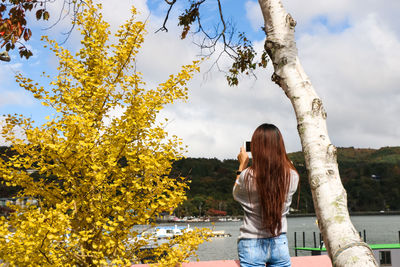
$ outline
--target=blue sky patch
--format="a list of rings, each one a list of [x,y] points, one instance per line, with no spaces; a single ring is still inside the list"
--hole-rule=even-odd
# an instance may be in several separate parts
[[[351,27],[351,25],[348,18],[346,17],[345,19],[338,21],[333,22],[327,15],[321,15],[314,17],[311,21],[311,26],[310,24],[311,32],[313,32],[313,28],[318,25],[322,25],[323,26],[327,29],[329,33],[336,34],[343,32],[347,29]]]

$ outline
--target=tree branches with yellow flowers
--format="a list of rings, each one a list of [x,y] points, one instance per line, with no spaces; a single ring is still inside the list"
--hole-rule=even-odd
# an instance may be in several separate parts
[[[74,266],[125,265],[141,262],[148,252],[141,250],[150,240],[136,238],[141,232],[134,226],[153,223],[156,216],[162,212],[171,211],[186,199],[185,191],[188,186],[184,179],[168,177],[173,161],[180,158],[184,149],[176,136],[170,138],[165,131],[162,123],[156,123],[156,116],[165,105],[187,98],[186,83],[199,68],[197,61],[182,67],[181,71],[154,89],[146,89],[140,73],[135,70],[135,58],[144,39],[145,24],[134,19],[136,12],[132,7],[132,18],[125,23],[115,35],[114,42],[110,40],[109,26],[102,18],[99,7],[88,0],[86,8],[77,18],[76,23],[82,34],[81,48],[75,55],[47,37],[42,37],[59,60],[58,74],[46,89],[20,73],[16,77],[18,83],[46,106],[52,107],[56,113],[41,126],[35,126],[33,121],[22,116],[8,115],[2,133],[5,139],[12,144],[15,155],[7,159],[0,159],[0,174],[9,186],[21,186],[20,196],[29,196],[38,200],[38,204],[26,207],[14,206],[15,211],[7,218],[0,218],[0,260],[13,266]],[[207,239],[207,232],[199,229],[161,245],[152,252],[162,266],[174,266],[188,257],[198,245]],[[24,137],[18,137],[15,133],[16,128],[23,129]],[[111,116],[115,110],[121,110],[121,116]],[[28,174],[27,169],[37,170],[36,175]]]

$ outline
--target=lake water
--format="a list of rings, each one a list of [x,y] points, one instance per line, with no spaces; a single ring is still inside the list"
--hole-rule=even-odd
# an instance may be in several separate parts
[[[399,243],[400,219],[400,215],[381,215],[379,216],[353,216],[351,219],[357,230],[361,232],[366,231],[367,244]],[[231,237],[219,238],[213,238],[211,242],[202,243],[197,252],[198,258],[203,261],[208,260],[232,260],[237,259],[237,238],[239,234],[239,228],[242,224],[242,220],[238,222],[215,222],[214,226],[214,230],[222,230],[232,235]],[[316,232],[317,240],[317,245],[319,241],[319,230],[316,224],[316,217],[290,217],[288,220],[288,231],[289,247],[291,255],[294,256],[294,232],[297,232],[297,246],[302,246],[302,232],[306,233],[306,246],[314,246],[313,232]],[[190,223],[190,227],[202,227],[213,228],[212,223]],[[297,255],[309,255],[309,253],[299,251]],[[195,257],[190,260],[195,260]]]

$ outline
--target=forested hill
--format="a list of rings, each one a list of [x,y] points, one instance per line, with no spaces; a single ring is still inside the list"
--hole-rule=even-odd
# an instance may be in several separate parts
[[[340,172],[343,184],[347,191],[349,211],[379,211],[383,210],[400,211],[400,147],[386,147],[379,149],[360,149],[352,148],[338,148],[338,159]],[[232,190],[238,165],[237,160],[225,160],[198,158],[188,158],[175,162],[171,175],[175,177],[182,176],[191,181],[187,200],[176,210],[177,216],[184,216],[212,214],[220,214],[225,212],[229,215],[241,215],[242,211],[239,205],[232,199]],[[290,153],[289,155],[300,175],[300,197],[297,193],[293,198],[292,208],[298,209],[302,213],[309,213],[314,212],[312,199],[302,152]],[[11,197],[16,195],[18,188],[7,187],[2,181],[0,176],[0,197]],[[15,152],[6,147],[0,147],[0,156],[6,160]]]
[[[367,211],[400,210],[400,147],[386,147],[379,149],[359,149],[352,147],[348,148],[338,148],[338,156],[339,168],[343,184],[347,191],[349,211]],[[198,158],[188,158],[175,162],[172,174],[184,176],[192,182],[188,194],[188,200],[178,211],[178,215],[197,215],[201,212],[202,216],[207,210],[222,210],[232,215],[242,214],[240,207],[232,198],[232,189],[236,175],[235,174],[238,164],[236,160],[225,160]],[[289,155],[300,175],[300,196],[296,194],[293,198],[292,208],[298,209],[303,213],[314,212],[312,199],[302,152],[289,153]]]

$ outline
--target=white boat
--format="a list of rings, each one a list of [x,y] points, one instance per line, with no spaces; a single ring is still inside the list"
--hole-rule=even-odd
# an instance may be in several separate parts
[[[155,228],[153,234],[156,239],[162,239],[171,238],[182,235],[185,232],[193,231],[192,227],[191,229],[189,224],[187,227],[174,225],[175,226],[159,226]]]

